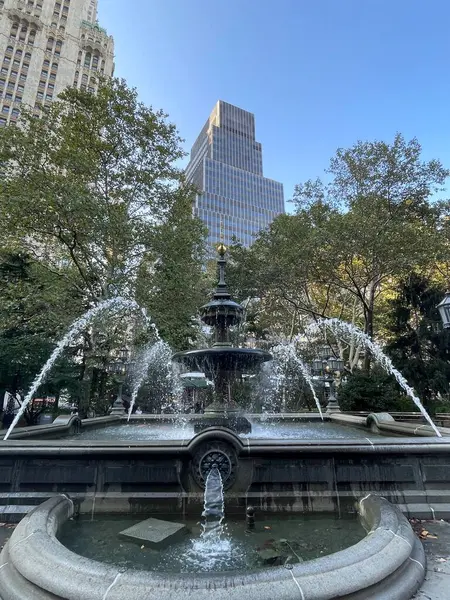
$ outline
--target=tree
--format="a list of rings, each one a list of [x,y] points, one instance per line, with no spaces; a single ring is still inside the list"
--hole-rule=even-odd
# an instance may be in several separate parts
[[[357,143],[349,149],[339,149],[331,161],[329,170],[330,182],[326,185],[317,180],[297,185],[294,196],[295,214],[279,216],[267,231],[262,234],[249,251],[240,252],[238,267],[242,274],[240,279],[244,294],[250,289],[260,298],[262,309],[268,319],[273,318],[283,323],[283,335],[291,337],[301,330],[305,322],[322,317],[337,317],[358,325],[372,338],[375,334],[378,306],[382,295],[388,293],[398,280],[412,270],[427,266],[436,256],[436,229],[440,223],[441,211],[438,205],[432,205],[429,200],[433,192],[441,186],[448,174],[439,161],[422,161],[420,144],[414,139],[408,142],[398,134],[392,144],[378,141]],[[353,347],[352,365],[358,357],[358,349]],[[366,354],[366,369],[370,367],[370,355]],[[351,343],[343,349],[347,354],[351,348]]]
[[[4,175],[0,183],[0,222],[4,243],[26,253],[33,264],[53,278],[76,300],[75,316],[79,316],[87,309],[112,296],[145,297],[143,290],[147,285],[151,290],[152,301],[158,303],[157,317],[164,326],[165,335],[180,344],[185,343],[187,332],[186,315],[174,317],[174,303],[166,302],[176,294],[183,299],[200,285],[202,277],[199,257],[203,240],[203,230],[190,211],[193,193],[176,164],[183,155],[176,127],[167,121],[166,115],[138,102],[136,91],[128,88],[124,81],[112,80],[103,84],[96,95],[71,88],[64,91],[55,102],[38,117],[24,107],[17,127],[6,127],[0,131],[0,158]],[[87,413],[91,391],[97,396],[105,389],[104,372],[109,352],[120,346],[128,332],[123,323],[104,339],[94,325],[81,339],[80,370],[81,389],[80,393],[81,413]],[[182,257],[184,271],[178,280],[172,271],[178,257]],[[148,266],[158,264],[168,266],[157,271]],[[191,308],[186,301],[182,310]]]
[[[192,198],[192,188],[182,184],[182,174],[174,164],[184,155],[175,126],[167,122],[165,114],[145,106],[137,101],[137,92],[128,88],[124,81],[112,80],[100,87],[97,95],[72,88],[65,90],[40,119],[24,108],[18,127],[6,127],[0,133],[0,159],[3,165],[4,177],[0,185],[0,221],[4,231],[25,236],[35,259],[51,270],[69,279],[74,290],[84,294],[88,303],[95,303],[114,294],[133,297],[137,269],[177,202],[185,203],[186,198]]]
[[[337,394],[340,408],[345,411],[391,412],[400,411],[409,411],[414,410],[414,404],[406,397],[401,395],[400,391],[393,377],[376,366],[371,373],[359,370],[350,375],[347,381],[339,386]]]
[[[171,209],[166,220],[158,229],[153,238],[152,249],[142,262],[139,274],[136,297],[139,303],[147,309],[148,313],[155,322],[162,337],[175,349],[183,350],[192,346],[198,334],[198,327],[193,320],[200,306],[204,302],[206,281],[201,270],[204,257],[204,244],[205,228],[201,221],[192,218],[192,204],[190,198],[183,194]]]
[[[363,308],[365,333],[373,338],[376,301],[380,294],[395,279],[426,263],[432,258],[434,233],[439,219],[439,213],[429,202],[430,195],[441,187],[449,173],[437,159],[425,163],[421,158],[421,147],[416,138],[407,142],[397,133],[392,144],[378,141],[372,142],[357,142],[350,150],[339,149],[331,161],[328,172],[332,177],[331,184],[322,187],[322,197],[330,198],[329,204],[338,208],[319,230],[324,242],[318,261],[322,274],[322,278],[349,292]],[[303,210],[305,198],[310,199],[309,186],[299,186],[296,191],[295,200],[299,211]],[[366,366],[370,356],[366,355]]]
[[[78,310],[80,305],[76,298],[62,285],[63,281],[31,261],[28,254],[5,250],[0,253],[0,294],[2,298],[0,305],[0,388],[16,397],[23,397],[29,386],[51,352],[55,343]],[[66,373],[63,381],[76,376],[71,360],[70,351],[56,367],[53,373],[54,380],[62,378],[62,370],[70,369],[70,376]]]
[[[397,295],[388,302],[390,309],[387,314],[387,332],[391,336],[386,348],[396,366],[414,387],[427,410],[434,412],[438,393],[448,399],[450,375],[450,336],[448,330],[443,330],[436,307],[446,291],[444,287],[431,281],[423,275],[412,273],[407,279],[399,282]]]

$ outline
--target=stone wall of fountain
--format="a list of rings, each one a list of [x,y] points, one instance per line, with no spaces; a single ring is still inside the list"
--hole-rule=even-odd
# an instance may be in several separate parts
[[[407,514],[421,518],[450,518],[450,445],[447,438],[389,438],[372,435],[368,429],[366,439],[331,440],[254,439],[242,438],[227,430],[218,428],[202,432],[190,440],[103,442],[17,439],[0,445],[0,510],[3,519],[18,520],[34,505],[57,493],[69,493],[82,513],[147,513],[177,511],[198,514],[206,478],[213,465],[218,466],[226,491],[227,511],[243,512],[248,501],[264,512],[290,511],[294,513],[327,511],[337,513],[351,509],[355,499],[370,493],[381,494],[396,504]]]

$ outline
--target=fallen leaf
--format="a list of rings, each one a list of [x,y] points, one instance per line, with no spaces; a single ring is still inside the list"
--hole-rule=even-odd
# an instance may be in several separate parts
[[[269,526],[264,526],[264,529],[267,530],[271,530],[271,527]]]
[[[141,550],[145,548],[145,547],[143,544],[141,547]]]
[[[429,534],[425,537],[427,537],[427,539],[438,539],[438,536],[431,534]]]

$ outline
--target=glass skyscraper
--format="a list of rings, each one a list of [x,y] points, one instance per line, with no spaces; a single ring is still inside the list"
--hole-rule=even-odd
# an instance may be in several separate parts
[[[284,212],[284,196],[282,184],[263,176],[261,144],[255,140],[255,120],[253,114],[223,101],[218,101],[191,150],[190,161],[186,169],[187,180],[193,183],[199,191],[195,201],[194,213],[204,221],[209,230],[208,243],[211,247],[221,241],[222,231],[224,244],[230,244],[233,236],[245,246],[250,246],[256,233],[268,226],[277,215]]]

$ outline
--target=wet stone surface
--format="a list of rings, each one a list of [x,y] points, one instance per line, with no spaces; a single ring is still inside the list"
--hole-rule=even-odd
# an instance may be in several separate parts
[[[158,549],[165,547],[179,539],[187,532],[186,525],[154,518],[149,518],[134,525],[120,532],[118,536],[126,541],[137,543],[151,548]]]

